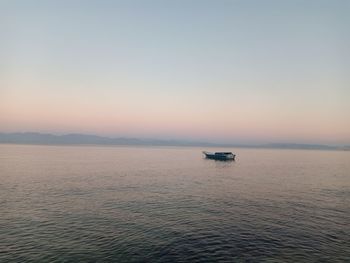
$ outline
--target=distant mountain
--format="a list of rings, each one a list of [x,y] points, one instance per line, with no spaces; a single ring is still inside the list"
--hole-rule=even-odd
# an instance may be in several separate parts
[[[57,135],[41,133],[29,132],[23,133],[0,133],[0,143],[30,144],[65,144],[82,145],[86,144],[107,145],[138,145],[163,146],[161,145],[168,146],[225,146],[222,145],[200,142],[173,140],[142,139],[134,138],[112,138],[93,135],[79,134],[75,134]]]
[[[265,148],[272,148],[285,149],[283,148],[290,149],[314,149],[331,150],[338,149],[338,147],[334,146],[325,145],[315,144],[306,144],[280,143],[272,143],[268,144],[260,145],[260,147]]]
[[[43,133],[29,132],[25,132],[23,133],[0,133],[0,143],[17,144],[29,144],[52,145],[133,145],[156,146],[190,146],[213,147],[243,147],[248,148],[293,149],[308,149],[331,150],[350,150],[350,146],[339,146],[341,147],[315,144],[301,144],[279,143],[275,143],[256,145],[252,145],[224,144],[192,141],[172,140],[145,139],[131,138],[114,138],[83,134],[76,134],[56,135]]]

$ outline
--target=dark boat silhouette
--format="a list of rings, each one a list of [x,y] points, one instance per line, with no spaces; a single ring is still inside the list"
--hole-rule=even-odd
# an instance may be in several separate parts
[[[216,152],[214,153],[203,151],[203,155],[204,154],[206,158],[210,159],[219,160],[235,160],[235,156],[237,156],[231,152]]]

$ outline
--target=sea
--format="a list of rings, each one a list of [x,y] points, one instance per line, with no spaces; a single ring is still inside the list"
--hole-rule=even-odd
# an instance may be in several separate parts
[[[50,146],[1,144],[0,149],[0,262],[350,262],[350,152],[344,151],[269,149],[230,148],[222,149],[191,147],[99,146]],[[213,151],[219,150],[232,151],[237,155],[235,161],[216,161],[203,158],[202,150]]]

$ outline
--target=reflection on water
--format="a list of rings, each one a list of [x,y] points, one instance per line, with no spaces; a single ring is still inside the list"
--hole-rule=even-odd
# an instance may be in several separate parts
[[[350,152],[318,151],[232,149],[237,155],[236,162],[222,162],[204,159],[200,148],[132,147],[46,146],[0,145],[0,262],[78,262],[114,261],[119,262],[191,262],[240,261],[257,262],[266,261],[279,262],[312,261],[344,262],[350,258],[349,240],[350,204]]]

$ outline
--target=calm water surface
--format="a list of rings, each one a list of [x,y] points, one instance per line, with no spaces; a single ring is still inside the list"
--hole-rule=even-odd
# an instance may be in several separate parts
[[[231,149],[238,154],[236,162],[222,162],[202,159],[200,148],[64,146],[0,145],[0,262],[219,262],[350,262],[350,152],[335,151]]]

